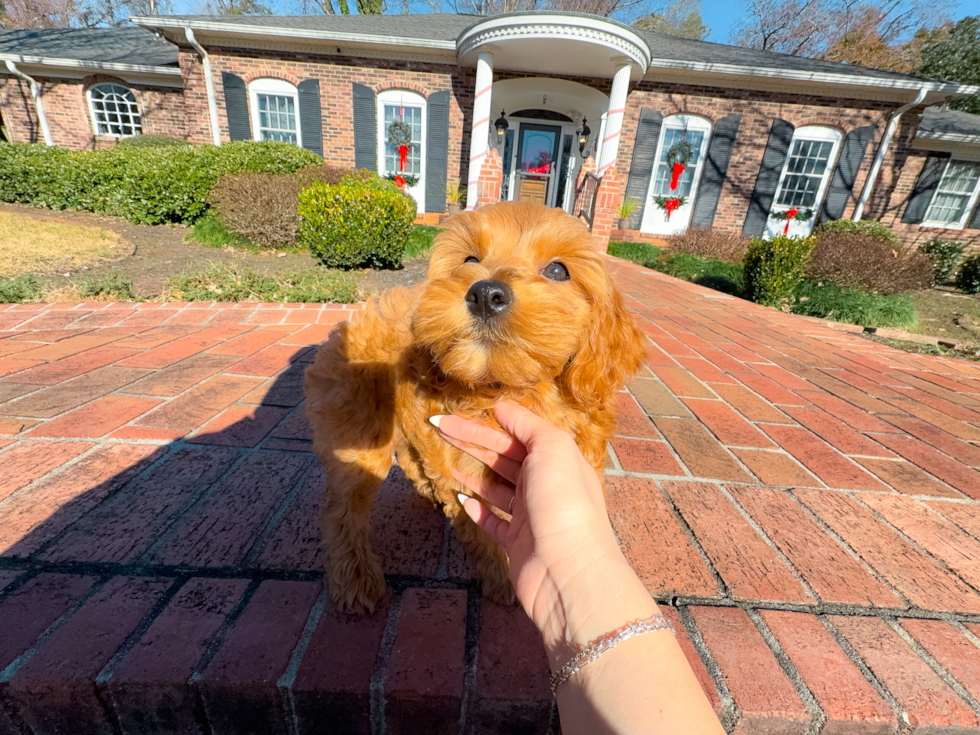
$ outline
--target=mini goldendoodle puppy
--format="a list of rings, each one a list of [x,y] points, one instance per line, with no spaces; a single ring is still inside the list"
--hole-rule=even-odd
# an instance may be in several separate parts
[[[428,421],[429,416],[454,413],[496,424],[488,411],[500,400],[519,403],[572,434],[584,455],[602,476],[614,423],[613,396],[641,366],[645,342],[583,224],[561,210],[517,203],[500,203],[455,216],[437,239],[426,281],[410,289],[393,288],[349,324],[341,324],[324,344],[306,374],[307,413],[314,432],[314,450],[327,469],[327,492],[322,515],[322,533],[329,556],[325,578],[333,599],[347,612],[370,612],[386,592],[382,564],[369,545],[369,517],[376,492],[390,471],[393,454],[420,494],[441,505],[473,563],[486,597],[499,602],[514,602],[505,552],[464,513],[455,495],[463,488],[451,476],[453,468],[474,476],[493,473],[443,440]]]

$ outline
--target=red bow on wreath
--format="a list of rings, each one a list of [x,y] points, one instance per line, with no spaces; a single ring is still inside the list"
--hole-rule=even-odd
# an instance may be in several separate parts
[[[681,200],[677,198],[673,198],[666,201],[664,208],[666,212],[666,220],[669,221],[671,213],[678,208],[681,204]]]
[[[401,190],[405,190],[406,186],[405,179],[400,176],[396,174],[394,181]]]
[[[677,188],[679,179],[685,169],[685,164],[677,162],[672,165],[672,176],[669,189],[674,190]]]
[[[786,224],[784,228],[784,235],[788,235],[788,230],[790,222],[794,219],[799,212],[799,208],[789,209],[786,213]]]
[[[403,171],[405,170],[407,161],[407,157],[409,150],[409,146],[406,144],[402,144],[398,146],[398,150],[400,157],[400,170]]]

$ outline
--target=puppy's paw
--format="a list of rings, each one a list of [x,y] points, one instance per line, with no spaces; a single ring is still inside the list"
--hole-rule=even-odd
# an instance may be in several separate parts
[[[362,561],[351,563],[330,564],[325,575],[325,583],[333,600],[343,612],[357,614],[369,614],[374,612],[378,602],[385,596],[386,588],[382,567],[379,558],[372,554],[369,558]]]

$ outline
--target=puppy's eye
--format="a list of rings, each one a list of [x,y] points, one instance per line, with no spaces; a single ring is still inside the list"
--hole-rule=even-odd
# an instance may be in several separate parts
[[[480,262],[479,258],[478,258],[474,256],[470,256],[465,259],[464,263],[478,263]]]
[[[569,274],[567,269],[561,262],[552,262],[541,271],[542,275],[551,280],[556,281],[567,281],[569,278]]]

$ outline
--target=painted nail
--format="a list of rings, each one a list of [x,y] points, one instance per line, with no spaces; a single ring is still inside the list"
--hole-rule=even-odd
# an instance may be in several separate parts
[[[430,416],[428,420],[431,424],[437,428],[439,428],[441,420],[446,417],[443,415]]]
[[[465,501],[470,498],[467,496],[462,493],[457,493],[457,496],[459,503],[465,507]]]

